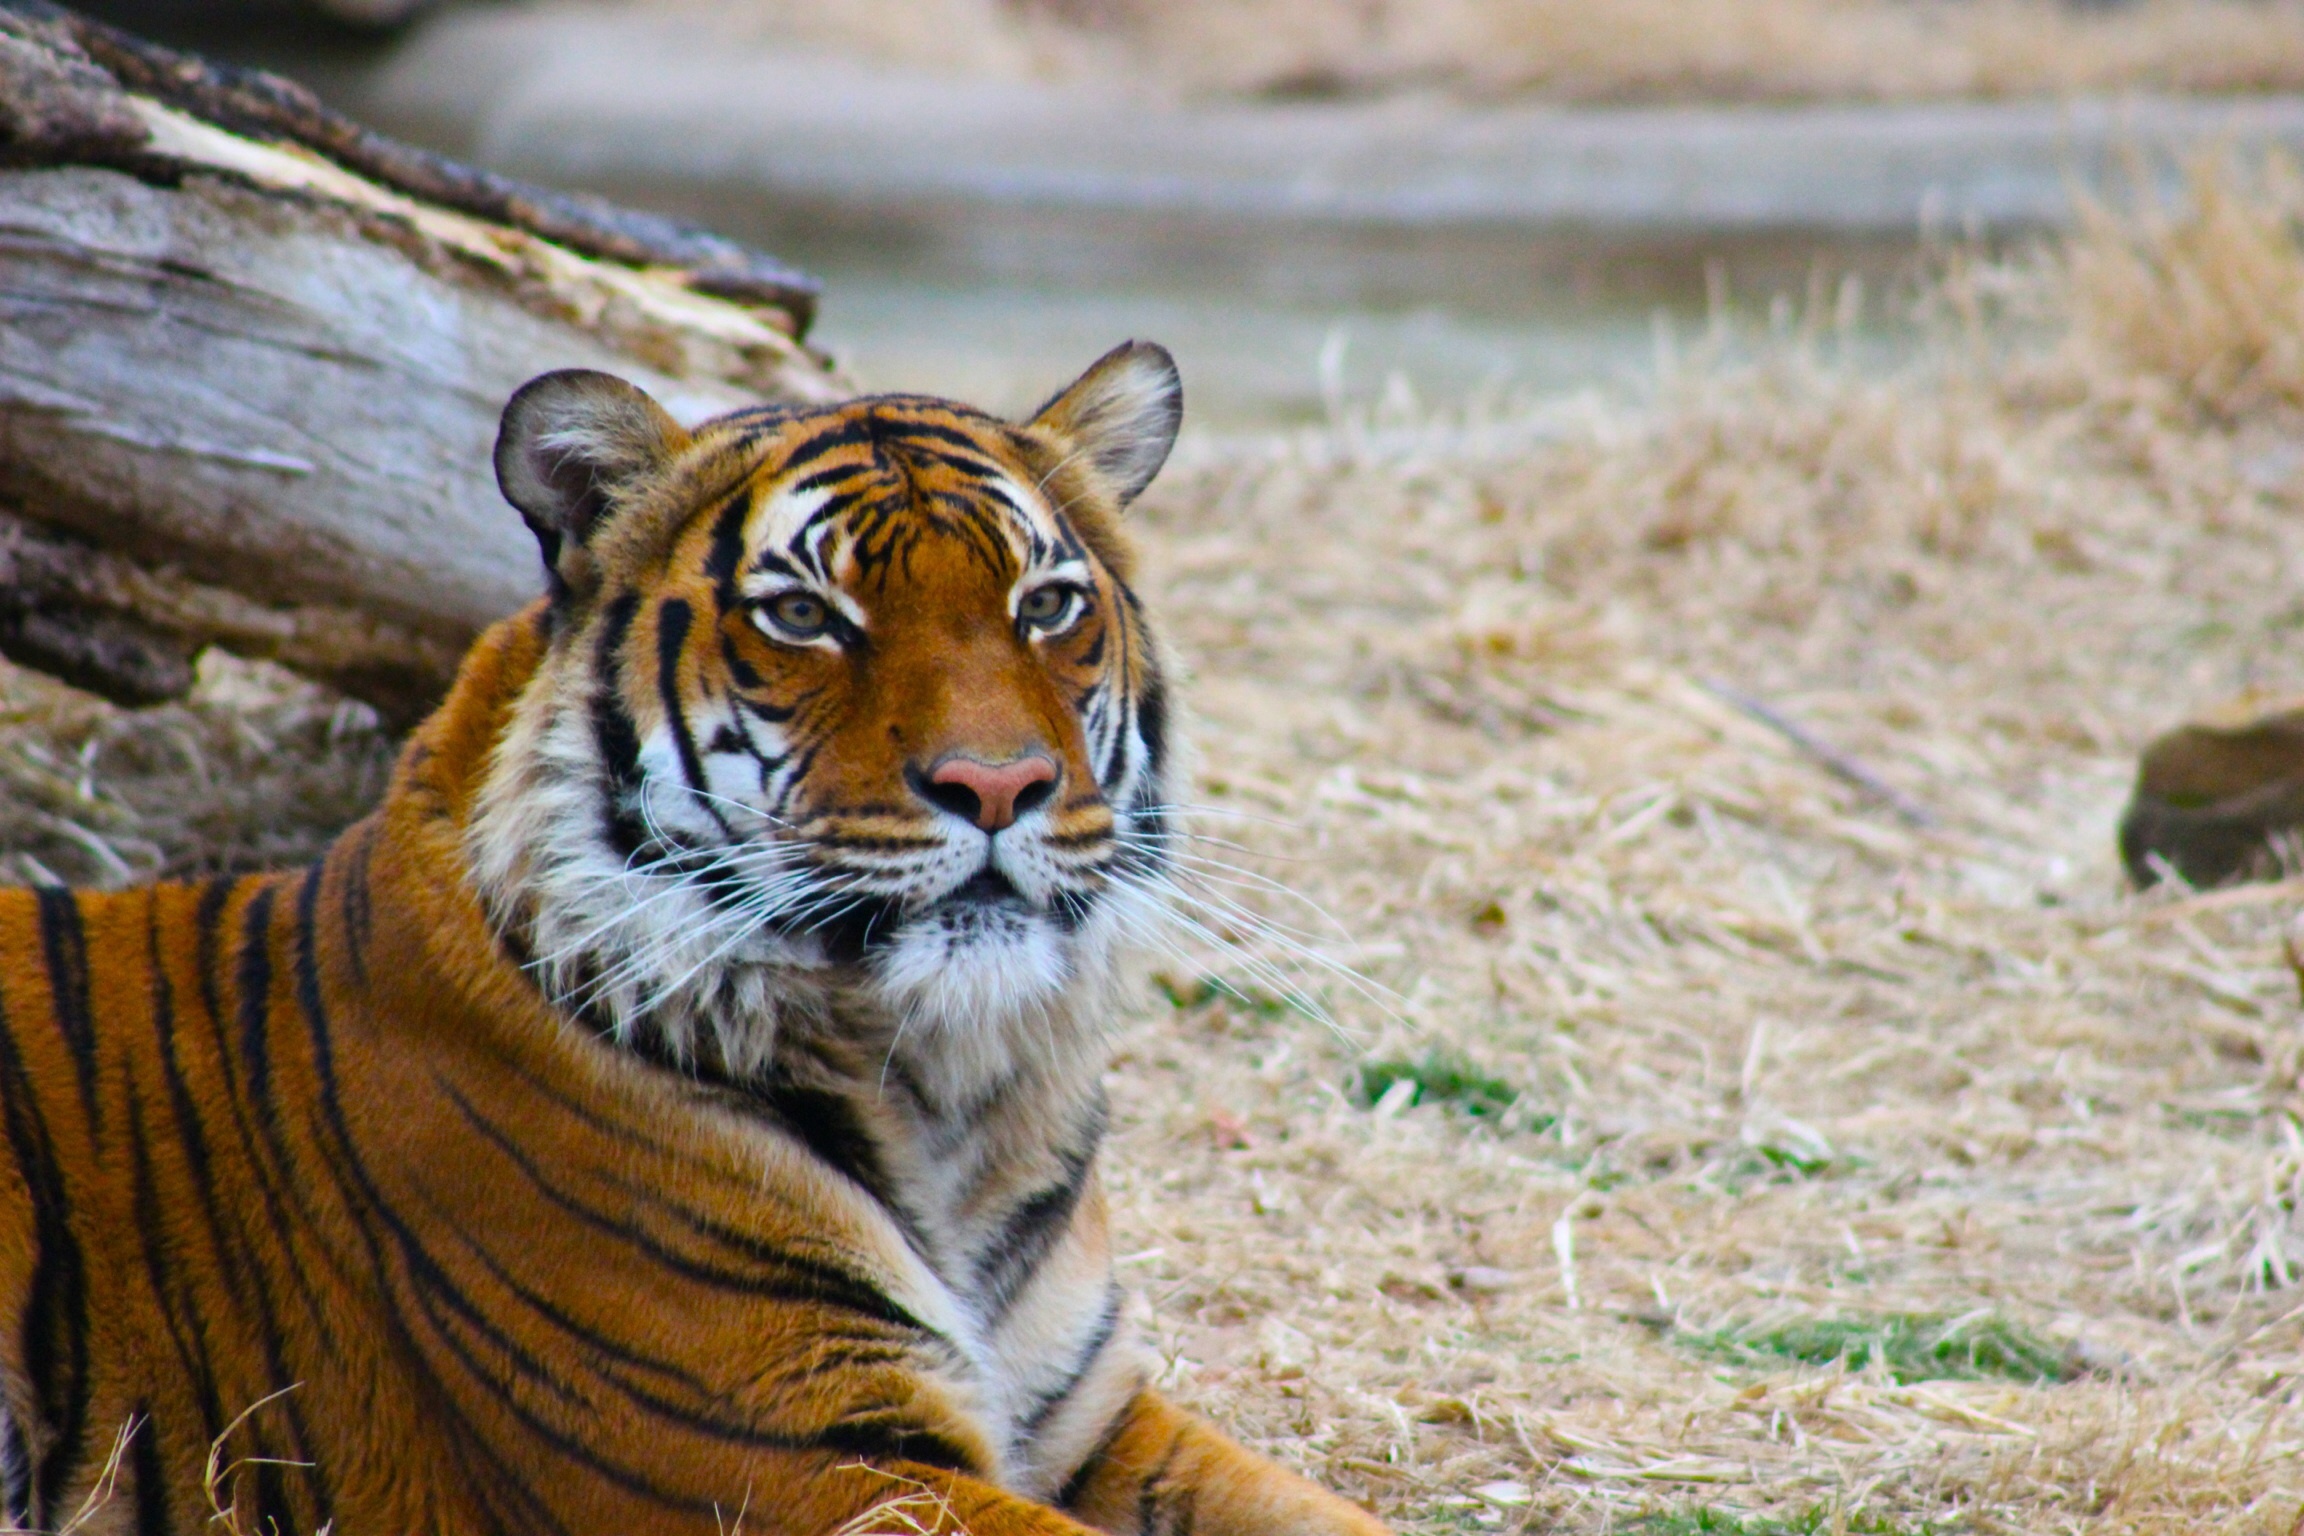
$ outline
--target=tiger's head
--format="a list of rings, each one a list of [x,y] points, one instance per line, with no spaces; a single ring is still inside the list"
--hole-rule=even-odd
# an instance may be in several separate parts
[[[766,1068],[779,1030],[865,1019],[886,1030],[965,1039],[998,1055],[1100,987],[1129,936],[1156,917],[1173,759],[1161,648],[1130,585],[1134,563],[1119,517],[1165,462],[1181,421],[1181,383],[1164,349],[1134,342],[1113,351],[1021,425],[934,398],[880,395],[829,408],[744,410],[686,430],[633,385],[595,372],[559,372],[531,382],[507,406],[495,460],[500,486],[537,535],[549,573],[549,649],[510,713],[468,830],[468,851],[491,920],[557,1003],[644,1053],[687,1070],[739,1078]]]

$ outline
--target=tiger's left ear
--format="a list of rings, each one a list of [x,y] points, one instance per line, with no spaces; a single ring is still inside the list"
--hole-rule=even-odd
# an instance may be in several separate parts
[[[557,595],[588,592],[598,576],[591,545],[616,508],[651,472],[667,463],[690,439],[676,421],[644,391],[613,375],[587,370],[564,370],[536,377],[513,395],[503,414],[494,460],[499,487],[536,536]]]
[[[1125,508],[1152,482],[1171,452],[1182,422],[1183,394],[1180,376],[1170,352],[1155,343],[1130,340],[1108,353],[1034,414],[1027,426],[1060,438],[1066,454],[1084,459]]]

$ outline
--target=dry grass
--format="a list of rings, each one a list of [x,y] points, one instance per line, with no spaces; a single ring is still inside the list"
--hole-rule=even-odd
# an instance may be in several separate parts
[[[808,39],[938,68],[1037,74],[1116,74],[1184,93],[1327,94],[1434,88],[1485,97],[1520,94],[1575,101],[1889,99],[2033,96],[2108,90],[2261,91],[2304,87],[2304,5],[2292,0],[2142,0],[2110,6],[2051,0],[842,0],[681,0],[775,35]]]
[[[1171,1388],[1260,1444],[1423,1530],[1888,1531],[2290,1532],[2304,1503],[2304,1417],[2294,1414],[2304,1333],[2304,1017],[2279,941],[2304,885],[2134,897],[2120,883],[2111,830],[2140,743],[2155,729],[2239,690],[2304,691],[2304,412],[2295,381],[2304,261],[2289,223],[2227,179],[2148,226],[2096,225],[2072,251],[2017,272],[1954,267],[1933,290],[1942,345],[1893,377],[1835,368],[1829,301],[1757,338],[1706,340],[1667,364],[1652,400],[1552,402],[1450,416],[1370,408],[1303,435],[1193,441],[1142,513],[1156,596],[1196,670],[1208,834],[1246,847],[1216,854],[1291,882],[1359,942],[1334,945],[1400,998],[1391,1006],[1326,983],[1333,1032],[1256,986],[1250,954],[1175,964],[1125,1037],[1113,1164],[1122,1257]],[[277,691],[240,712],[222,698],[136,722],[83,703],[19,711],[0,763],[39,765],[60,797],[87,742],[97,831],[135,868],[237,860],[267,845],[298,793],[315,828],[374,788],[376,741]],[[35,817],[8,824],[8,847],[53,867],[77,841]],[[171,779],[177,751],[210,775],[197,791]],[[243,727],[284,745],[240,756]]]
[[[300,862],[316,856],[340,828],[365,810],[383,790],[395,747],[370,711],[271,667],[214,654],[203,659],[195,694],[184,703],[133,713],[116,709],[41,676],[0,662],[0,881],[116,887],[146,880]]]
[[[2145,205],[2121,214],[2100,206],[2084,209],[2085,234],[2068,257],[2066,281],[2050,289],[2099,374],[2106,363],[2145,389],[2173,391],[2226,422],[2239,423],[2270,411],[2304,411],[2304,273],[2296,260],[2299,220],[2304,218],[2304,179],[2290,162],[2276,161],[2251,175],[2211,163],[2194,172],[2192,201],[2179,211]],[[2292,421],[2275,425],[2286,436]]]
[[[2278,940],[2299,888],[2135,898],[2121,886],[2110,834],[2138,746],[2152,730],[2239,689],[2294,690],[2304,548],[2304,459],[2288,376],[2304,262],[2290,228],[2222,182],[2145,229],[2098,224],[2074,251],[2021,273],[1955,270],[1938,289],[1944,344],[1928,361],[1890,379],[1844,376],[1792,324],[1744,363],[1683,363],[1645,411],[1596,404],[1451,423],[1368,414],[1295,439],[1201,444],[1148,510],[1162,602],[1198,666],[1212,830],[1247,845],[1362,940],[1361,965],[1402,994],[1398,1017],[1330,987],[1347,1044],[1287,1013],[1217,997],[1147,1022],[1129,1046],[1120,1198],[1125,1239],[1178,1391],[1415,1526],[1620,1528],[1643,1512],[1719,1508],[1898,1530],[2289,1531],[2304,1500],[2304,1426],[2293,1421],[2304,1270],[2304,1022]],[[1438,1045],[1519,1094],[1502,1114],[1364,1102],[1356,1059],[1416,1060]],[[1888,1348],[1917,1318],[2005,1329],[2013,1367],[1930,1372]],[[1731,700],[1759,701],[1880,781],[1868,795]]]

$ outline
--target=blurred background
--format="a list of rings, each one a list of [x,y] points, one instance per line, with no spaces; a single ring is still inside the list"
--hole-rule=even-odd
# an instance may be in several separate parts
[[[152,0],[108,16],[219,57],[279,68],[376,127],[525,178],[687,215],[809,267],[824,281],[816,335],[862,382],[1024,408],[1129,333],[1176,348],[1191,404],[1186,441],[1132,514],[1148,597],[1184,661],[1201,761],[1180,946],[1124,1009],[1110,1176],[1122,1259],[1170,1391],[1419,1536],[1608,1536],[2293,1535],[2304,1526],[2304,928],[2304,837],[2255,838],[2255,886],[2131,888],[2116,838],[2145,742],[2220,701],[2247,715],[2304,692],[2304,0],[684,0],[658,3]],[[375,712],[297,676],[210,649],[185,700],[131,712],[0,667],[0,879],[105,883],[308,857],[379,792],[397,738]],[[2182,783],[2161,804],[2208,821],[2263,786]],[[66,350],[28,283],[18,365]],[[2274,803],[2304,806],[2304,755],[2289,753]],[[206,369],[237,355],[208,329],[188,351]],[[72,416],[35,397],[32,442]]]
[[[1726,295],[1752,306],[1828,283],[1842,346],[1894,358],[1907,341],[1901,285],[1927,239],[2007,243],[2069,220],[2075,187],[2126,197],[2206,145],[2304,144],[2304,20],[2298,0],[632,0],[492,4],[437,0],[101,0],[96,13],[171,41],[285,72],[382,129],[523,177],[683,214],[802,263],[827,281],[818,339],[870,386],[931,389],[1016,408],[1123,334],[1156,335],[1181,354],[1202,427],[1248,427],[1323,419],[1342,398],[1385,394],[1441,403],[1627,382]]]

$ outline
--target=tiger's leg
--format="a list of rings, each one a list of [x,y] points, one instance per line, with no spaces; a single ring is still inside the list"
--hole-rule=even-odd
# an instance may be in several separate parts
[[[1385,1536],[1386,1528],[1367,1512],[1235,1443],[1210,1425],[1146,1389],[1130,1405],[1104,1446],[1084,1465],[1060,1499],[1075,1517],[1114,1536]]]

